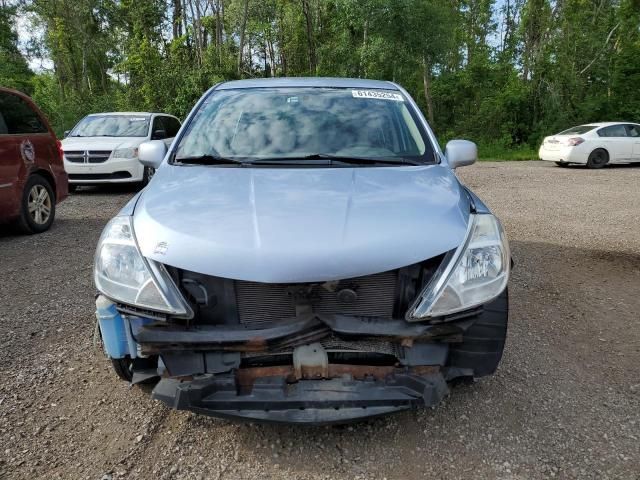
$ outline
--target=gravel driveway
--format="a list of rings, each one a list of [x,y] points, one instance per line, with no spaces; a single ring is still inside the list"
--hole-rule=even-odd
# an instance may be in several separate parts
[[[117,380],[103,356],[91,345],[94,328],[92,270],[94,248],[103,225],[133,194],[118,190],[86,190],[72,196],[60,206],[53,230],[38,236],[0,235],[0,378],[0,478],[94,479],[125,478],[289,479],[546,478],[640,479],[640,167],[622,167],[591,171],[581,168],[560,168],[539,162],[485,163],[460,170],[460,175],[504,221],[510,239],[516,266],[511,283],[511,321],[505,356],[496,376],[453,389],[450,397],[436,409],[404,413],[346,427],[309,428],[239,424],[166,409],[149,398],[149,391]]]

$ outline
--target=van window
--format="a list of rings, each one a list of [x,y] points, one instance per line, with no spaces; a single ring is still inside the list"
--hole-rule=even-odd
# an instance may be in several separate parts
[[[176,119],[172,117],[164,117],[164,121],[168,138],[172,138],[176,136],[180,128],[180,122]]]
[[[47,129],[36,112],[32,108],[28,103],[18,96],[5,92],[0,92],[0,134],[23,134],[48,133]]]

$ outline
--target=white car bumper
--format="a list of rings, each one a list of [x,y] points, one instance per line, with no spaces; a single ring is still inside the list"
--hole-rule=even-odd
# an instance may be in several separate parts
[[[113,183],[122,183],[139,182],[143,180],[144,168],[137,158],[129,159],[110,158],[102,163],[82,163],[70,162],[65,157],[64,167],[69,177],[69,184],[90,184]]]
[[[540,160],[556,162],[577,163],[582,164],[586,164],[588,159],[588,152],[578,146],[571,146],[557,145],[550,147],[543,143],[539,150],[539,156]]]

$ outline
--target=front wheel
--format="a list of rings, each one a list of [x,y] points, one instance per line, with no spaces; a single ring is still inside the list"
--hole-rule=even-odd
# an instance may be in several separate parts
[[[23,192],[21,203],[21,215],[18,221],[18,224],[21,230],[28,234],[41,233],[49,229],[54,220],[55,214],[55,196],[49,181],[40,175],[34,174],[28,179]]]
[[[450,348],[449,359],[446,366],[473,372],[473,377],[480,377],[490,375],[495,372],[502,357],[507,334],[509,304],[508,297],[508,288],[494,300],[485,306],[474,322],[464,333],[462,343],[451,343]]]
[[[143,188],[146,187],[153,177],[155,173],[155,169],[154,168],[145,166],[144,169],[143,178],[140,184]]]
[[[608,163],[609,159],[608,152],[603,149],[595,149],[589,156],[587,163],[587,168],[594,169],[601,168]]]

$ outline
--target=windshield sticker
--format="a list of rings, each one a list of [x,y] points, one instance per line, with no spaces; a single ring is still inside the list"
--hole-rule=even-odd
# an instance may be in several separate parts
[[[354,98],[358,98],[377,99],[384,100],[399,101],[403,102],[404,100],[401,94],[380,90],[352,90],[352,95]]]
[[[129,118],[129,121],[133,122],[144,121],[148,120],[147,118],[143,117],[133,117]]]

